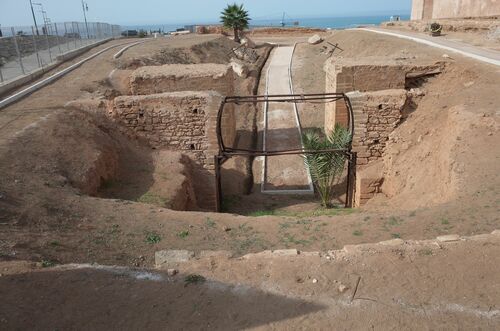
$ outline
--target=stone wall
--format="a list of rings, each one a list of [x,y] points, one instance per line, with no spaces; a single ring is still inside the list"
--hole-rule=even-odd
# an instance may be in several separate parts
[[[370,61],[366,59],[359,63],[353,63],[349,62],[345,63],[334,60],[327,61],[324,68],[326,75],[326,91],[330,92],[345,93],[353,91],[367,92],[368,91],[378,91],[396,89],[405,89],[407,82],[411,79],[439,73],[443,67],[443,63],[438,63],[426,65],[380,64],[374,63],[368,64]],[[331,130],[338,123],[348,125],[348,115],[347,108],[343,99],[339,101],[325,104],[325,130]]]
[[[232,69],[229,65],[208,63],[203,64],[168,64],[160,66],[148,66],[142,67],[134,71],[130,77],[130,89],[132,94],[137,95],[141,95],[167,92],[184,91],[198,91],[211,90],[216,91],[223,95],[233,95],[233,73]]]
[[[152,147],[163,147],[184,152],[189,155],[206,169],[213,169],[213,156],[218,153],[217,139],[215,130],[218,111],[222,102],[222,95],[212,91],[202,92],[186,91],[168,93],[154,94],[143,96],[122,96],[115,98],[110,112],[112,117],[123,124],[127,129],[128,133],[147,140]],[[229,126],[235,121],[228,116],[223,121],[224,125]],[[235,137],[227,136],[228,142]]]
[[[411,19],[414,20],[430,19],[445,18],[481,17],[491,17],[496,15],[500,15],[500,1],[496,0],[427,0],[413,0]]]
[[[353,92],[348,94],[353,108],[355,130],[353,140],[353,151],[358,152],[357,165],[365,165],[382,157],[388,140],[389,136],[401,121],[403,114],[403,110],[406,104],[407,98],[407,91],[403,89],[388,90],[371,92]]]

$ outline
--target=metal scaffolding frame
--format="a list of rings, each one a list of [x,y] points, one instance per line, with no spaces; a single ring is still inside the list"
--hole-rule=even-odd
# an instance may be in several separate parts
[[[347,157],[348,165],[346,196],[345,207],[352,207],[353,199],[357,153],[352,151],[352,140],[354,133],[354,117],[351,103],[348,97],[343,93],[323,93],[319,94],[298,94],[276,95],[236,96],[229,96],[224,98],[217,115],[217,124],[216,131],[219,150],[218,155],[214,155],[215,177],[216,212],[221,212],[222,191],[221,182],[221,166],[230,158],[236,156],[246,156],[250,157],[265,156],[292,155],[330,153],[339,153],[343,154]],[[329,103],[344,100],[348,113],[348,127],[350,135],[350,142],[347,148],[343,149],[307,150],[301,148],[282,150],[273,150],[269,151],[263,150],[246,149],[229,147],[225,145],[222,134],[222,121],[225,104],[237,104],[252,103],[254,104],[267,102],[280,103]]]

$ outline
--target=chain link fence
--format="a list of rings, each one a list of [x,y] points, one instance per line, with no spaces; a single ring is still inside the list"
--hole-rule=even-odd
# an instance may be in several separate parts
[[[49,23],[38,27],[30,26],[1,27],[0,50],[0,85],[4,84],[21,76],[31,73],[40,68],[48,66],[57,61],[57,57],[66,53],[101,41],[110,38],[119,37],[121,33],[121,27],[117,25],[112,25],[105,23],[87,22],[89,23],[78,22]]]

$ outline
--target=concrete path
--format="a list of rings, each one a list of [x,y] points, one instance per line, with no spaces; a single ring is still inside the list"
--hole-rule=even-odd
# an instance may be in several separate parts
[[[479,47],[464,43],[443,38],[444,37],[434,37],[418,33],[403,31],[397,31],[378,28],[360,28],[356,30],[367,31],[396,37],[411,40],[420,43],[439,48],[465,56],[483,62],[495,65],[500,67],[500,52]]]
[[[268,193],[296,194],[313,192],[309,175],[301,155],[284,155],[280,156],[265,157],[262,185],[262,193]],[[272,151],[301,148],[301,133],[298,121],[298,117],[293,103],[275,103],[269,102],[264,105],[265,117],[264,142],[264,150]],[[290,67],[294,46],[288,47],[279,47],[274,50],[271,56],[266,79],[266,94],[270,95],[277,94],[292,94],[290,74]]]

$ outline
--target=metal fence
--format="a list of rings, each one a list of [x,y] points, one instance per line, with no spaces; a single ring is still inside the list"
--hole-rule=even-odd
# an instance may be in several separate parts
[[[1,27],[0,50],[0,85],[4,84],[19,77],[30,73],[36,70],[47,66],[55,62],[58,56],[73,50],[93,44],[108,38],[119,37],[121,32],[121,27],[117,25],[112,25],[105,23],[90,22],[86,23],[80,22],[66,22],[64,23],[55,23],[45,24],[37,27],[31,26]]]

